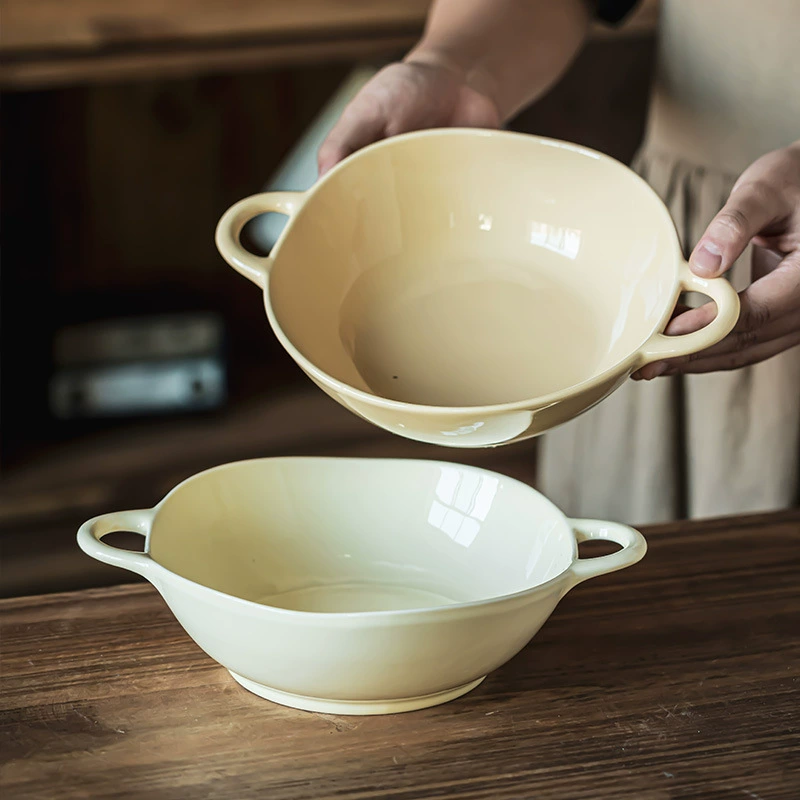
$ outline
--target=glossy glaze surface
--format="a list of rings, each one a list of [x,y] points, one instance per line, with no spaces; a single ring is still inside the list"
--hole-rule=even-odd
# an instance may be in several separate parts
[[[433,705],[458,696],[519,651],[539,629],[562,596],[581,580],[632,565],[645,554],[642,535],[624,526],[595,521],[568,521],[550,502],[529,487],[494,473],[441,462],[289,458],[239,462],[202,473],[177,487],[155,509],[107,515],[87,522],[77,535],[81,548],[94,558],[141,573],[157,587],[179,621],[200,646],[246,686],[261,686],[260,695],[305,708],[341,713],[384,713]],[[145,554],[117,550],[99,540],[115,529],[136,530],[147,537]],[[623,545],[623,550],[588,562],[577,558],[577,540],[606,537]]]
[[[280,341],[305,372],[337,401],[376,424],[409,438],[451,446],[476,447],[499,444],[534,436],[585,411],[646,362],[704,349],[728,334],[738,315],[738,298],[724,279],[705,281],[693,276],[684,262],[672,223],[661,201],[636,174],[611,158],[567,143],[507,132],[450,129],[414,133],[382,141],[347,158],[308,192],[255,195],[235,205],[220,219],[216,244],[227,262],[263,288],[268,319]],[[718,303],[718,317],[703,331],[669,339],[661,335],[681,288],[707,293]],[[241,247],[237,238],[246,220],[266,211],[279,211],[291,217],[270,258],[255,258]]]
[[[604,398],[636,369],[653,360],[704,349],[728,334],[738,315],[738,298],[725,279],[706,281],[693,276],[683,260],[672,222],[659,198],[636,174],[615,160],[572,144],[506,132],[450,129],[414,133],[383,141],[348,158],[306,193],[261,194],[237,203],[219,222],[216,244],[228,262],[264,289],[268,318],[281,343],[312,379],[339,402],[374,423],[409,438],[451,446],[480,447],[528,438],[570,419]],[[670,339],[661,334],[681,289],[707,293],[717,302],[718,317],[703,331]],[[243,223],[263,211],[279,211],[292,217],[269,259],[256,258],[242,249],[237,239]]]
[[[483,447],[535,436],[576,416],[604,398],[635,370],[650,361],[704,349],[727,335],[738,317],[738,298],[725,279],[706,281],[693,276],[683,260],[672,222],[660,199],[635,173],[613,159],[567,143],[501,131],[437,130],[399,136],[366,148],[345,160],[307,193],[260,194],[237,203],[219,222],[216,242],[226,261],[263,288],[267,314],[277,337],[305,372],[334,399],[374,423],[411,439],[457,447]],[[660,335],[681,289],[707,293],[717,302],[718,317],[702,331],[675,338]],[[256,258],[242,249],[237,239],[244,222],[263,211],[279,211],[292,217],[269,259]]]

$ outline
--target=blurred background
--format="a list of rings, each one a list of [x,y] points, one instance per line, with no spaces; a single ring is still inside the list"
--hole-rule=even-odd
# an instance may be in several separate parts
[[[188,0],[176,4],[149,0],[0,0],[0,229],[2,237],[0,284],[0,593],[4,596],[99,586],[132,578],[82,555],[73,540],[82,521],[105,511],[151,506],[184,477],[221,462],[252,457],[299,454],[441,458],[480,465],[535,484],[534,442],[486,451],[446,451],[393,437],[354,417],[306,381],[270,333],[259,292],[225,265],[212,243],[216,220],[232,202],[263,189],[305,189],[316,179],[315,149],[352,95],[379,66],[402,55],[422,33],[427,0]],[[649,2],[620,30],[599,29],[570,72],[551,94],[513,121],[511,128],[579,142],[629,162],[642,136],[653,57],[657,3]],[[253,250],[266,252],[281,229],[281,218],[260,219],[246,234]]]

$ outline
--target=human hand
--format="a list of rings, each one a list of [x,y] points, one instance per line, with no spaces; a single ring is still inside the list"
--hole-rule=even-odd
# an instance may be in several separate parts
[[[485,94],[471,86],[462,70],[442,57],[429,54],[409,57],[405,62],[392,64],[384,68],[367,83],[349,104],[319,150],[318,161],[320,177],[344,158],[359,149],[383,138],[419,129],[442,127],[499,127],[500,117],[496,104]]]
[[[700,373],[734,369],[763,361],[800,343],[800,140],[786,148],[771,152],[754,162],[737,180],[725,205],[710,224],[695,248],[689,260],[692,271],[704,278],[716,277],[726,272],[742,254],[749,243],[753,242],[752,283],[740,294],[741,308],[740,317],[733,331],[719,343],[699,353],[646,365],[633,377],[647,379],[680,373]],[[665,331],[669,335],[681,335],[700,329],[710,322],[716,313],[713,302],[691,310],[678,310]]]

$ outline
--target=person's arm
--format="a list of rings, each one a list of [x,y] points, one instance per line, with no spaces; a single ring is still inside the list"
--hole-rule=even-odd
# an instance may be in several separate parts
[[[561,76],[580,50],[586,38],[592,16],[591,6],[584,0],[437,0],[433,3],[422,40],[406,57],[406,63],[418,63],[448,68],[460,74],[469,86],[492,99],[503,122],[547,91]]]
[[[594,7],[592,0],[435,0],[421,41],[402,62],[388,65],[369,81],[349,104],[319,150],[318,159],[321,175],[352,152],[385,137],[420,129],[438,127],[497,127],[527,104],[543,94],[561,76],[580,49],[586,37]]]

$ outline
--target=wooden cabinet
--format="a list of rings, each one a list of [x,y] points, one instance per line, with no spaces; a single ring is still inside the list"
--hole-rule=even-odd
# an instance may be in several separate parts
[[[5,594],[117,581],[116,572],[93,573],[74,547],[74,529],[84,518],[130,503],[151,505],[179,479],[223,460],[291,452],[457,458],[534,481],[532,444],[478,453],[444,452],[398,439],[353,419],[306,382],[269,332],[259,295],[221,261],[212,242],[216,220],[230,203],[259,189],[356,62],[397,56],[419,36],[428,3],[422,0],[256,0],[249,2],[190,0],[158,6],[151,0],[125,4],[109,0],[0,0],[0,54],[3,265],[0,298],[0,536]],[[227,325],[231,395],[226,410],[204,416],[68,427],[51,419],[46,402],[53,334],[62,324],[83,319],[175,309],[214,309]],[[653,51],[654,3],[645,3],[633,23],[614,35],[600,29],[556,90],[516,120],[512,127],[584,143],[628,160],[641,137]]]

